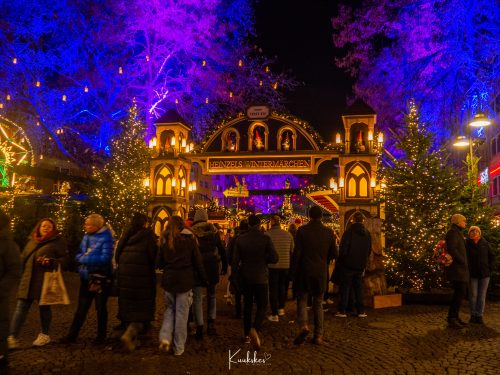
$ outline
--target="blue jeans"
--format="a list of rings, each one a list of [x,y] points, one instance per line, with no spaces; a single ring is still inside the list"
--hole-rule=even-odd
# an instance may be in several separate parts
[[[484,312],[485,303],[488,286],[490,278],[486,277],[481,279],[473,278],[470,279],[470,292],[469,296],[470,308],[470,312],[471,316],[476,317],[482,317]]]
[[[194,320],[197,326],[201,326],[204,325],[203,312],[203,290],[206,288],[202,286],[197,286],[193,288],[193,310]],[[207,314],[209,320],[216,320],[216,285],[210,285],[206,287],[207,293]]]
[[[339,307],[339,312],[345,313],[349,303],[351,289],[354,293],[355,297],[355,302],[358,314],[365,312],[364,301],[362,277],[363,279],[363,271],[356,271],[344,268],[341,277],[341,283],[340,287],[341,291],[341,299]]]
[[[272,315],[278,315],[278,309],[282,309],[284,308],[287,295],[288,281],[288,269],[279,269],[269,268],[269,297],[271,308]]]
[[[173,343],[174,352],[180,354],[184,351],[184,348],[187,337],[187,328],[189,312],[189,309],[193,301],[193,294],[190,289],[188,292],[175,294],[165,291],[165,295],[166,309],[164,315],[163,322],[159,334],[160,341],[166,340],[171,343]]]
[[[21,327],[24,323],[27,317],[30,307],[35,299],[18,299],[17,303],[11,323],[10,328],[10,335],[17,337],[19,334]],[[42,305],[44,306],[39,306],[41,326],[42,333],[48,335],[52,317],[51,306]]]
[[[314,316],[314,336],[323,336],[324,314],[322,303],[323,301],[323,293],[319,296],[312,296],[312,308]],[[307,303],[309,294],[305,292],[297,292],[297,320],[300,327],[307,326],[308,322]]]

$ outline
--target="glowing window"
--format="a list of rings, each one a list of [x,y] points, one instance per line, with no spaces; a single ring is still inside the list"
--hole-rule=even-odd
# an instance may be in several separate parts
[[[347,182],[347,197],[368,197],[368,176],[365,170],[361,166],[357,165],[349,172],[349,176]]]
[[[155,183],[156,185],[156,195],[172,195],[172,175],[170,169],[164,166],[157,175]]]
[[[179,190],[179,196],[185,197],[186,195],[186,173],[183,167],[179,169],[178,178],[179,183],[180,181]]]
[[[163,208],[157,213],[154,225],[154,230],[155,234],[159,236],[161,233],[166,227],[168,220],[169,216],[168,212],[164,209]]]

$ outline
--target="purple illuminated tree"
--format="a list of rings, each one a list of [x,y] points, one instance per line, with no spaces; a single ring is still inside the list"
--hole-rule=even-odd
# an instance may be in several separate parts
[[[500,60],[498,54],[500,27],[500,8],[496,0],[422,0],[418,1],[404,0],[364,0],[360,9],[354,10],[347,6],[340,6],[338,16],[332,20],[335,32],[333,40],[336,47],[345,48],[346,54],[337,60],[337,65],[357,78],[354,88],[355,94],[370,104],[378,114],[379,122],[387,126],[401,122],[402,114],[400,110],[409,98],[414,98],[421,106],[422,115],[437,135],[444,136],[452,129],[467,120],[467,116],[479,109],[488,110],[488,102],[494,100],[499,91],[499,80]]]
[[[252,13],[249,0],[167,1],[154,0],[146,3],[136,0],[115,0],[107,2],[85,2],[36,0],[27,0],[22,2],[6,1],[2,3],[2,21],[0,28],[0,89],[4,94],[0,100],[7,115],[26,125],[38,151],[45,144],[55,141],[58,149],[68,156],[87,158],[81,149],[105,150],[111,138],[119,132],[119,120],[126,115],[126,109],[135,98],[142,116],[150,127],[155,117],[174,106],[193,124],[197,137],[217,118],[243,108],[251,102],[262,101],[279,108],[280,93],[275,89],[290,87],[291,81],[285,77],[267,70],[268,62],[248,42],[253,30]],[[8,94],[11,100],[4,100]]]
[[[214,0],[204,1],[167,1],[153,0],[145,7],[143,1],[117,0],[112,5],[112,18],[101,31],[101,38],[108,40],[108,44],[124,52],[126,59],[123,64],[123,79],[127,81],[127,95],[136,98],[139,106],[148,111],[147,122],[150,128],[152,121],[166,110],[174,107],[195,126],[195,131],[202,132],[207,126],[207,119],[211,119],[215,113],[227,113],[236,109],[243,109],[251,100],[261,100],[277,106],[280,97],[273,85],[288,85],[288,80],[266,71],[266,61],[258,57],[245,41],[252,31],[252,11],[247,0],[229,1]]]

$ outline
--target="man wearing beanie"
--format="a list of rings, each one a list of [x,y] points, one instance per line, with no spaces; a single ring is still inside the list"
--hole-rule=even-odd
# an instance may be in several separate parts
[[[208,222],[208,215],[206,210],[202,209],[198,209],[195,213],[193,222],[191,229],[197,238],[199,243],[199,248],[208,282],[208,286],[199,281],[193,290],[193,313],[195,322],[197,326],[196,333],[196,338],[200,340],[203,336],[203,327],[204,325],[202,296],[203,298],[203,290],[206,286],[207,292],[207,335],[216,335],[215,323],[216,315],[216,286],[219,281],[219,275],[227,273],[227,260],[224,247],[217,230],[214,225]],[[222,273],[221,270],[221,261],[222,263]]]
[[[453,289],[453,296],[450,305],[447,319],[449,328],[460,329],[468,324],[459,318],[459,312],[462,301],[465,298],[469,279],[469,273],[467,261],[467,256],[464,237],[462,232],[466,225],[466,218],[460,214],[454,214],[451,218],[451,227],[445,237],[447,252],[451,255],[453,260],[450,266],[445,268],[445,275],[447,280],[451,282]]]
[[[332,230],[323,225],[321,221],[322,215],[321,207],[315,206],[309,210],[309,215],[310,219],[309,223],[300,227],[297,232],[291,268],[291,277],[294,282],[294,286],[297,296],[297,319],[299,326],[299,333],[294,342],[297,345],[302,344],[306,339],[310,331],[308,327],[307,306],[308,295],[313,297],[314,331],[313,343],[319,345],[323,345],[323,310],[322,306],[323,298],[327,283],[328,265],[331,260],[337,258],[337,252],[335,240]]]
[[[250,215],[248,219],[249,230],[237,238],[235,243],[232,264],[232,272],[236,273],[238,278],[241,282],[243,292],[244,304],[243,322],[244,324],[244,334],[246,338],[253,346],[255,350],[259,350],[261,346],[261,341],[260,330],[266,313],[268,300],[268,285],[269,277],[268,264],[278,262],[279,258],[277,253],[273,245],[271,238],[260,231],[260,219],[254,215]],[[254,321],[252,325],[252,312],[254,301],[255,300],[257,307]]]

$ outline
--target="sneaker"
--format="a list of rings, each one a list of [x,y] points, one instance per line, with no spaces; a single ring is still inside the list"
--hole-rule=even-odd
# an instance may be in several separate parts
[[[51,341],[50,336],[42,333],[40,333],[36,339],[32,344],[34,346],[43,346],[49,344]]]
[[[251,344],[251,340],[249,336],[245,336],[244,340],[244,344]]]
[[[326,300],[326,303],[330,305],[336,303],[331,299],[330,298]]]
[[[124,349],[129,352],[130,352],[134,351],[137,345],[137,343],[135,339],[134,339],[128,335],[122,335],[120,339]]]
[[[343,312],[337,312],[335,315],[335,317],[344,318],[348,317],[347,316],[347,314]]]
[[[260,338],[255,328],[251,328],[249,334],[251,343],[254,348],[254,350],[259,350],[261,346],[261,343]]]
[[[285,314],[285,309],[278,309],[278,316],[284,316]]]
[[[180,351],[176,351],[174,352],[174,356],[181,356],[184,352],[184,350],[178,350]]]
[[[360,318],[366,318],[367,316],[367,314],[365,313],[359,313],[358,316]]]
[[[167,340],[161,340],[159,347],[159,350],[165,352],[169,353],[171,350],[171,343]]]
[[[279,322],[279,318],[278,315],[270,315],[267,317],[269,321],[274,322]]]
[[[14,336],[10,335],[7,339],[8,349],[12,350],[14,349],[18,349],[20,346],[20,342]]]

